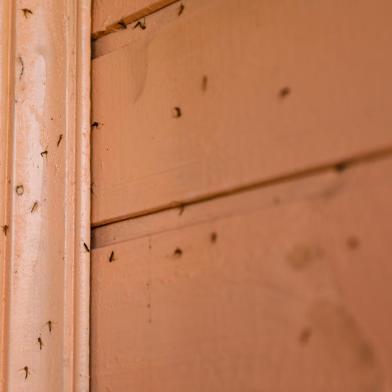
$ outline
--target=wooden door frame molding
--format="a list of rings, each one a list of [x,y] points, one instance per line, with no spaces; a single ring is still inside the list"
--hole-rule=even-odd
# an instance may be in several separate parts
[[[0,391],[29,391],[84,392],[89,390],[89,338],[90,240],[90,55],[91,11],[90,0],[40,0],[20,1],[2,0],[0,6],[0,223],[2,227],[0,245],[0,286],[2,294],[0,336]]]

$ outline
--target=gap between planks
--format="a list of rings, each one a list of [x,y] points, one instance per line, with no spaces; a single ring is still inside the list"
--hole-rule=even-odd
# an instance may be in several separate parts
[[[353,166],[387,158],[392,156],[392,145],[384,148],[365,153],[355,155],[346,159],[320,165],[268,179],[254,182],[229,189],[187,200],[179,201],[174,201],[166,205],[160,206],[136,213],[122,216],[98,223],[92,224],[92,229],[94,229],[129,220],[139,218],[168,210],[181,208],[214,200],[219,198],[231,196],[236,194],[283,183],[291,182],[309,177],[316,176],[331,170],[335,171],[342,172]]]
[[[126,29],[128,25],[159,11],[164,8],[175,3],[181,0],[161,0],[155,2],[149,6],[142,9],[127,16],[108,26],[103,30],[92,33],[92,41],[95,41],[107,35]]]

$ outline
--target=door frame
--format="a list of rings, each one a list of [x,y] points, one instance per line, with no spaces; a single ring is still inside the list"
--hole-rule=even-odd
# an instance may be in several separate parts
[[[91,15],[90,0],[29,0],[2,0],[0,4],[0,259],[0,286],[2,297],[0,308],[0,391],[42,391],[84,392],[89,390],[90,211],[90,57]]]

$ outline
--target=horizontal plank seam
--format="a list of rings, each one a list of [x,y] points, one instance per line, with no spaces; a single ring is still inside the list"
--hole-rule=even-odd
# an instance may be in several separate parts
[[[107,35],[121,31],[125,30],[129,24],[139,21],[139,20],[159,11],[168,6],[180,1],[181,0],[166,0],[162,1],[159,1],[151,5],[122,18],[116,22],[108,26],[103,30],[92,33],[92,41],[95,41]]]
[[[139,218],[157,213],[173,209],[184,208],[188,206],[198,204],[252,190],[294,181],[318,175],[329,171],[342,172],[353,166],[369,162],[386,158],[392,155],[392,145],[384,148],[365,153],[355,155],[346,159],[320,165],[297,171],[272,178],[250,183],[213,193],[182,201],[174,201],[168,204],[160,206],[133,214],[129,214],[91,225],[93,229],[121,222],[128,220]]]

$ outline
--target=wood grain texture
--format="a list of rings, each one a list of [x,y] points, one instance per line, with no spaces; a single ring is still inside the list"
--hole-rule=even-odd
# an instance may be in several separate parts
[[[392,158],[359,166],[340,172],[331,171],[314,177],[244,193],[189,207],[182,211],[174,210],[106,226],[95,230],[95,248],[92,257],[92,391],[205,391],[344,392],[389,391],[391,387],[392,351],[392,318],[391,265],[392,202]]]
[[[93,60],[93,120],[101,124],[93,132],[93,224],[99,224],[139,214],[310,167],[331,162],[392,144],[392,113],[389,108],[392,97],[392,57],[389,50],[392,43],[391,2],[384,0],[374,3],[368,0],[357,1],[354,7],[350,2],[332,1],[309,2],[304,0],[271,2],[249,0],[245,8],[239,0],[215,0],[211,1],[187,1],[185,12],[160,29],[132,30],[139,37],[130,44]]]

